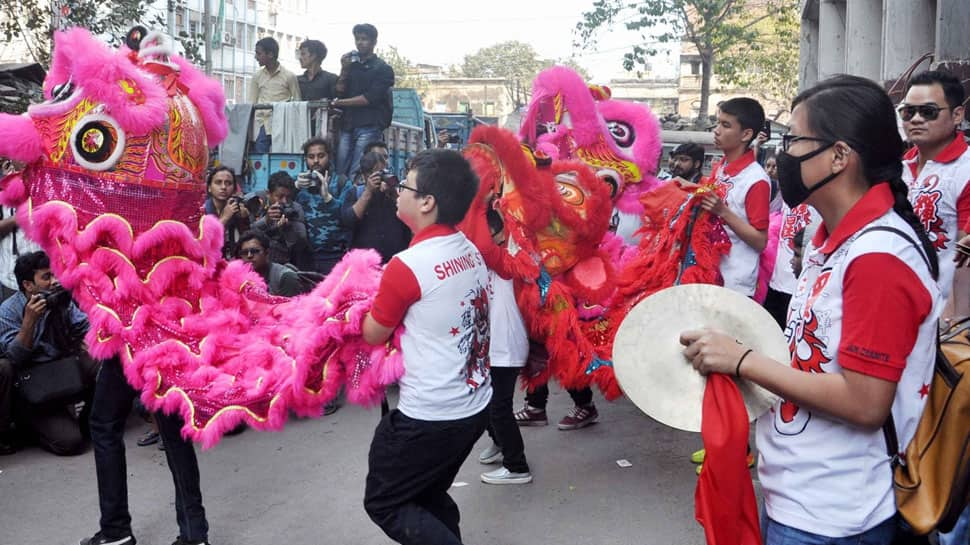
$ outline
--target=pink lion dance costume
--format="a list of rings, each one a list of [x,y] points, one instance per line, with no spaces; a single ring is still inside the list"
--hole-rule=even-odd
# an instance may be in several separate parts
[[[379,400],[385,384],[395,381],[403,370],[398,353],[390,348],[369,346],[360,339],[361,324],[382,274],[376,252],[352,252],[314,292],[292,300],[269,296],[261,278],[244,263],[221,260],[222,227],[218,220],[202,215],[209,147],[217,144],[227,135],[223,92],[218,84],[172,53],[159,35],[135,36],[136,49],[110,49],[79,28],[56,34],[53,62],[44,86],[45,100],[21,116],[0,115],[0,127],[8,137],[0,141],[0,155],[26,163],[25,169],[4,179],[0,199],[18,208],[18,223],[50,256],[52,269],[89,317],[91,325],[85,342],[95,358],[120,357],[127,377],[149,409],[180,413],[185,422],[182,434],[211,447],[223,433],[243,421],[257,429],[280,429],[291,409],[302,415],[315,415],[346,380],[349,400],[367,405]]]

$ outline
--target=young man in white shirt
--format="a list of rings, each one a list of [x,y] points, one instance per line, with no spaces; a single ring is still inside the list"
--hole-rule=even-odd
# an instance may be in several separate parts
[[[369,516],[391,539],[406,545],[461,545],[458,507],[447,493],[457,472],[488,424],[488,407],[492,393],[489,364],[490,337],[487,266],[477,248],[455,227],[463,218],[477,192],[478,179],[459,152],[437,149],[422,151],[412,159],[407,179],[398,185],[397,215],[415,234],[409,248],[398,253],[388,262],[371,311],[363,321],[363,339],[372,344],[384,344],[400,324],[406,327],[400,341],[405,370],[401,378],[398,407],[383,418],[376,429],[369,453],[364,505]]]

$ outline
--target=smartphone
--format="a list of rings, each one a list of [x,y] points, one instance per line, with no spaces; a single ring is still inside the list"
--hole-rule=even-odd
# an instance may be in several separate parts
[[[766,120],[763,127],[762,132],[763,132],[767,135],[767,139],[771,140],[771,124],[770,120]]]

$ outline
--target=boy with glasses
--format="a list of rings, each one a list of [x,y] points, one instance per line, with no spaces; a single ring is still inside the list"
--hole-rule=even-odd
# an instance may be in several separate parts
[[[405,325],[400,341],[404,362],[398,407],[382,418],[376,430],[369,453],[364,505],[369,516],[391,539],[406,545],[461,545],[459,508],[447,493],[458,471],[488,424],[488,408],[492,393],[489,362],[490,347],[488,270],[479,251],[455,226],[462,220],[477,192],[478,180],[467,161],[456,150],[424,150],[414,157],[406,180],[398,184],[397,215],[415,234],[411,246],[395,255],[387,265],[371,310],[363,322],[363,339],[374,345],[386,343],[399,325]]]

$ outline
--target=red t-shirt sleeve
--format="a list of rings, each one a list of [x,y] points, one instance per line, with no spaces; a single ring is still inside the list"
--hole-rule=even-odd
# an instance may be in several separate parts
[[[970,180],[968,180],[965,185],[960,195],[957,200],[956,206],[957,210],[957,223],[959,228],[966,232],[970,232],[970,213]]]
[[[412,271],[398,258],[394,257],[389,262],[384,271],[370,315],[382,326],[392,328],[400,324],[410,306],[419,300],[421,295],[420,287]]]
[[[770,184],[765,180],[761,180],[752,185],[745,197],[745,211],[750,225],[759,230],[766,230],[769,224]]]
[[[843,314],[841,340],[838,353],[840,366],[848,370],[898,383],[906,363],[906,359],[916,344],[919,327],[932,308],[930,293],[913,270],[897,257],[887,253],[874,253],[861,256],[851,262],[843,280]]]

